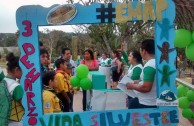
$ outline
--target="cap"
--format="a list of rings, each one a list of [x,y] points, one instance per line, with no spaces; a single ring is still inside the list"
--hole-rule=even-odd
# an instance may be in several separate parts
[[[73,67],[71,63],[67,63],[67,68],[71,69],[69,68],[75,68],[74,65]]]

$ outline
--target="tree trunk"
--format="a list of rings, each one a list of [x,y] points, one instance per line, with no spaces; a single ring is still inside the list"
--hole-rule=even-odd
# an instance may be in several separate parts
[[[49,59],[51,60],[53,50],[52,46],[53,47],[54,40],[53,39],[51,36],[51,34],[49,34],[50,40],[50,44],[49,42],[50,46],[49,44],[50,52]]]
[[[111,49],[108,41],[106,35],[102,34],[104,35],[102,37],[105,44],[108,50],[109,55],[112,51],[112,49]]]

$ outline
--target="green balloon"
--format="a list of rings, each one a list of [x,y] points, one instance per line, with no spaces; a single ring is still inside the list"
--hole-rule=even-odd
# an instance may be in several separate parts
[[[192,33],[192,39],[194,42],[194,30]]]
[[[192,35],[190,31],[183,29],[180,29],[176,30],[176,33],[174,42],[174,46],[180,48],[184,48],[189,45],[192,41]]]
[[[80,85],[82,89],[87,90],[92,88],[92,81],[91,80],[87,78],[83,78],[80,82]]]
[[[194,90],[189,90],[187,93],[187,97],[190,101],[194,101]]]
[[[80,85],[80,79],[79,78],[74,76],[75,77],[71,77],[70,82],[71,86],[76,87]]]
[[[81,79],[86,78],[88,76],[89,70],[87,66],[82,64],[80,65],[76,68],[76,76],[80,78]]]
[[[179,85],[177,88],[178,94],[178,98],[182,97],[187,95],[187,92],[189,89],[183,85]]]
[[[194,61],[194,42],[192,43],[186,47],[186,51],[185,49],[186,56],[189,60]]]
[[[187,97],[182,97],[178,99],[178,104],[180,108],[185,109],[190,107],[190,103],[191,103]]]
[[[188,109],[183,109],[182,112],[182,116],[186,118],[192,118],[194,113],[193,112],[190,108],[186,108]]]

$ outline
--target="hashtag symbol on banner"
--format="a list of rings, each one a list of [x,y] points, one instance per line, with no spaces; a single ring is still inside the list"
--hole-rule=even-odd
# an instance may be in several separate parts
[[[103,24],[104,22],[105,24],[105,19],[108,19],[108,22],[106,22],[106,23],[114,23],[113,22],[113,20],[112,19],[116,17],[116,14],[114,14],[115,12],[115,8],[112,7],[112,3],[108,3],[108,9],[107,7],[106,9],[104,4],[101,4],[101,8],[96,8],[96,12],[100,12],[100,15],[95,16],[98,18],[96,19],[101,19],[101,24],[102,22]]]

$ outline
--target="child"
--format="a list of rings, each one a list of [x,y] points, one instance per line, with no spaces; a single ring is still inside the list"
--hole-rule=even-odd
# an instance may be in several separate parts
[[[22,118],[24,114],[24,109],[21,102],[23,95],[24,92],[22,87],[21,86],[16,80],[16,79],[20,79],[22,75],[22,71],[19,65],[19,57],[14,56],[14,54],[13,53],[9,53],[6,57],[7,63],[7,74],[5,78],[4,76],[4,80],[2,75],[1,78],[2,79],[0,85],[0,93],[1,91],[0,100],[0,106],[4,109],[0,109],[0,125],[22,125]]]
[[[41,72],[45,72],[48,71],[48,63],[49,57],[48,59],[49,55],[47,50],[43,48],[44,49],[40,49],[40,56],[41,68]]]
[[[65,71],[67,67],[66,60],[62,59],[57,59],[55,62],[57,70],[56,68],[56,77],[58,84],[58,88],[57,86],[58,95],[57,93],[58,98],[62,101],[64,107],[62,111],[65,112],[69,112],[70,104],[71,101],[68,95],[69,95],[70,91],[70,83],[68,83],[67,77],[66,79],[67,73]]]
[[[49,113],[60,112],[61,110],[59,103],[59,99],[57,97],[55,93],[55,90],[53,89],[57,88],[56,76],[54,75],[56,75],[54,71],[46,71],[48,72],[44,72],[42,78],[42,83],[44,84],[43,93],[43,103],[44,113]]]
[[[75,67],[73,66],[69,63],[67,63],[67,69],[65,71],[67,74],[65,76],[66,79],[68,84],[70,85],[70,80],[72,72],[72,69]],[[70,93],[68,95],[71,101],[70,106],[70,111],[73,112],[73,98],[74,92],[76,89],[70,86]]]

